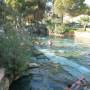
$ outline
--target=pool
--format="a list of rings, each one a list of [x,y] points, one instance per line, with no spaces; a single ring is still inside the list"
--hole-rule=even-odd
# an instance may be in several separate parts
[[[71,83],[76,79],[81,76],[86,76],[84,77],[88,80],[90,80],[90,57],[89,53],[90,51],[90,47],[83,45],[83,43],[76,43],[74,40],[74,39],[65,38],[61,39],[62,38],[48,37],[39,37],[40,42],[45,44],[36,46],[36,48],[40,51],[46,56],[50,59],[49,60],[43,59],[37,59],[31,62],[35,62],[41,65],[40,66],[40,67],[29,71],[33,74],[32,75],[31,77],[30,75],[22,78],[18,81],[14,82],[13,86],[12,84],[12,89],[9,90],[13,90],[45,90],[61,90],[65,87],[67,83]],[[49,47],[47,43],[49,39],[51,39],[53,43],[53,45]]]

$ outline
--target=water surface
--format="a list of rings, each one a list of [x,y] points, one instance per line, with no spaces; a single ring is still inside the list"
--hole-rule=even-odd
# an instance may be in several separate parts
[[[40,64],[40,68],[37,68],[29,71],[32,73],[31,79],[30,76],[27,76],[27,78],[24,77],[17,82],[16,81],[14,85],[12,85],[14,89],[9,89],[12,90],[44,90],[63,90],[67,83],[71,83],[80,76],[83,75],[89,80],[90,70],[90,54],[89,56],[90,47],[88,47],[84,45],[81,43],[77,43],[72,39],[63,39],[51,37],[45,37],[41,38],[41,36],[39,39],[42,45],[38,46],[36,46],[36,48],[45,54],[49,59],[50,60],[44,59],[36,59],[32,61]],[[53,44],[50,48],[47,43],[49,39],[51,39],[53,43]]]

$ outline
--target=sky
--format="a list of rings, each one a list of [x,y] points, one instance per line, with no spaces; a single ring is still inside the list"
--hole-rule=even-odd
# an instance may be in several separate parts
[[[85,0],[85,3],[90,6],[90,0]]]

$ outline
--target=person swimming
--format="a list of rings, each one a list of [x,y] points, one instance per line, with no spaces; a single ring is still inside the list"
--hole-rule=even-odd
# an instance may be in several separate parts
[[[49,46],[52,46],[53,42],[52,44],[52,40],[49,40],[48,43]]]
[[[86,80],[82,75],[81,77],[76,80],[72,85],[72,89],[75,90],[81,90],[79,89],[84,87],[87,88],[85,86],[87,81]]]

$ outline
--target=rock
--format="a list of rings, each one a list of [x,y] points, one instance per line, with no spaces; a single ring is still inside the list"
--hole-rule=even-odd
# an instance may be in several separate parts
[[[0,90],[8,90],[9,88],[10,83],[9,82],[8,78],[5,77],[5,70],[6,69],[2,68],[0,70]]]
[[[9,88],[10,83],[8,79],[8,78],[5,77],[1,80],[0,85],[0,90],[8,90]]]
[[[36,61],[37,59],[35,57],[31,57],[31,60]]]
[[[0,82],[2,80],[5,74],[5,69],[3,68],[1,69],[0,70]]]
[[[46,57],[44,55],[40,55],[35,58],[39,59],[44,59]]]
[[[30,69],[35,68],[39,68],[39,65],[36,63],[29,63],[28,66]]]
[[[48,58],[44,55],[43,54],[36,57],[38,59],[49,60],[49,58]]]

